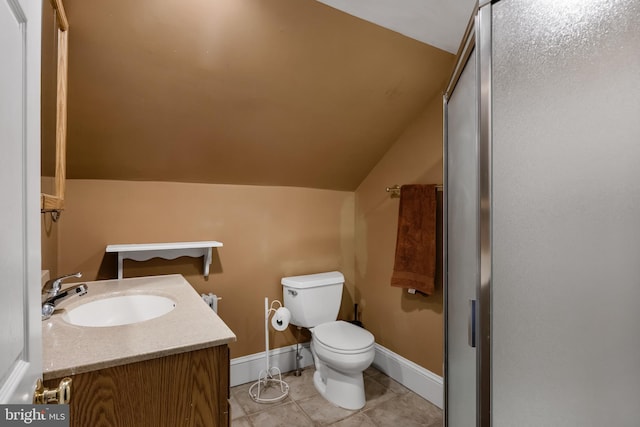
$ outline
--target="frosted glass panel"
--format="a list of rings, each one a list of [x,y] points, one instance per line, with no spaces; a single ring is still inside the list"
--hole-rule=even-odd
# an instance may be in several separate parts
[[[636,0],[503,0],[493,5],[493,250],[492,311],[493,427],[530,426],[637,426],[640,421],[640,152],[640,3]]]
[[[469,300],[476,298],[476,287],[478,283],[478,217],[477,213],[478,199],[477,138],[477,98],[475,53],[473,51],[448,103],[447,116],[447,248],[448,271],[447,280],[447,356],[448,369],[447,384],[448,389],[446,415],[450,427],[475,425],[476,409],[476,350],[468,345],[468,322],[470,310]]]

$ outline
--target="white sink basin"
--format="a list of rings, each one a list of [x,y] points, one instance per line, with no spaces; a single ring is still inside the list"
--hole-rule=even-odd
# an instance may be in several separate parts
[[[87,302],[67,310],[62,314],[62,318],[68,323],[79,326],[92,327],[106,327],[138,323],[165,315],[175,308],[175,301],[164,296],[145,294],[136,294],[134,295],[124,295],[112,296]]]

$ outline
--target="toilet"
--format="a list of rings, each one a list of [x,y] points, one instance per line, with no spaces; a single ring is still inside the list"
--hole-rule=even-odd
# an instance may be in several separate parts
[[[313,379],[315,387],[322,396],[332,403],[345,409],[356,410],[362,408],[365,404],[363,372],[373,361],[375,352],[374,347],[374,336],[364,329],[347,322],[336,320],[340,308],[344,278],[343,274],[337,271],[282,278],[284,306],[291,312],[290,324],[310,329],[312,336],[311,347],[316,369]]]

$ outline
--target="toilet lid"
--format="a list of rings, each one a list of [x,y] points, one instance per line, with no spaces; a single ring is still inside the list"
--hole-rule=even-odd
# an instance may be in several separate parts
[[[319,325],[313,328],[313,334],[315,339],[327,346],[344,351],[351,351],[363,349],[374,345],[374,336],[368,331],[362,328],[347,322],[341,321],[336,321]]]

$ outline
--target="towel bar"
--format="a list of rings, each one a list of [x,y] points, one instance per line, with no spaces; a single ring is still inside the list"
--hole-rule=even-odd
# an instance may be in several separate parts
[[[386,187],[386,192],[391,193],[390,196],[392,198],[399,198],[401,193],[401,186],[396,184],[390,187]],[[436,184],[436,190],[439,191],[443,191],[443,185],[441,184]]]

